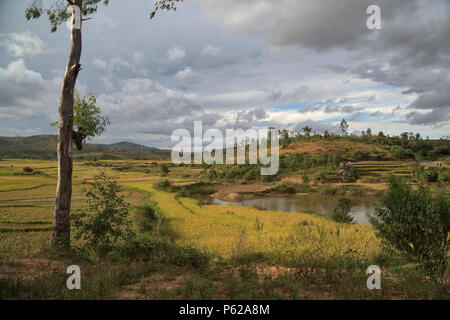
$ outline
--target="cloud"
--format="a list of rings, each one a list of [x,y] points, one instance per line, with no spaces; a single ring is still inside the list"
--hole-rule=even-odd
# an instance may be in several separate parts
[[[99,69],[104,69],[106,70],[107,63],[106,61],[102,59],[97,58],[93,60],[92,63],[94,66],[95,67]]]
[[[421,119],[429,123],[437,124],[445,119],[432,116],[444,113],[439,108],[449,109],[448,91],[450,93],[450,42],[448,37],[450,33],[450,2],[446,0],[438,0],[431,2],[416,0],[405,1],[349,0],[334,1],[324,0],[285,0],[275,1],[265,0],[231,1],[211,0],[196,0],[229,30],[261,38],[271,47],[281,47],[285,50],[293,46],[314,52],[318,59],[329,52],[334,53],[326,67],[338,73],[349,74],[357,78],[369,80],[396,88],[404,88],[404,95],[418,94],[417,100],[408,106],[412,109],[425,109],[435,111],[427,117],[419,116],[420,112],[408,118],[415,123]],[[381,7],[382,30],[372,32],[366,28],[367,7],[375,3]],[[274,92],[272,98],[278,98],[280,93]],[[349,84],[347,79],[344,83]]]
[[[288,101],[292,101],[301,99],[304,94],[308,91],[308,86],[301,86],[290,89],[283,89],[285,90],[279,89],[271,90],[268,95],[268,99],[272,101],[281,101],[285,102]]]
[[[50,116],[56,113],[58,102],[58,95],[60,83],[60,79],[45,80],[40,73],[34,71],[27,68],[22,58],[11,63],[5,68],[0,68],[0,116],[6,118],[17,118],[41,115]]]
[[[141,52],[136,52],[136,51],[129,54],[130,56],[128,60],[126,60],[118,56],[112,58],[107,60],[99,58],[92,59],[92,65],[96,68],[104,71],[110,74],[120,71],[124,70],[138,75],[143,75],[143,76],[147,75],[147,71],[143,64],[143,57]]]
[[[215,46],[209,45],[202,49],[201,54],[203,56],[217,56],[220,50],[220,48]]]
[[[186,51],[183,49],[178,47],[174,47],[170,49],[169,49],[166,56],[169,63],[170,62],[176,62],[180,61],[184,58],[186,57]]]
[[[108,115],[111,119],[112,126],[121,130],[128,130],[133,132],[169,135],[177,128],[189,128],[193,126],[194,120],[204,120],[205,124],[214,125],[217,120],[222,118],[218,115],[205,112],[199,103],[196,95],[174,90],[166,87],[156,82],[146,78],[135,78],[122,81],[117,92],[98,96],[98,104]]]
[[[184,79],[193,77],[195,74],[192,69],[191,67],[186,67],[185,69],[181,70],[176,73],[175,77],[179,79]]]
[[[0,34],[0,46],[5,47],[9,53],[16,57],[32,56],[41,54],[45,48],[45,43],[36,35],[28,31],[27,32],[17,33],[11,33],[4,35]]]
[[[406,116],[409,121],[409,123],[414,124],[431,125],[447,123],[450,123],[450,107],[442,108],[433,110],[429,112],[423,113],[415,111],[407,114]]]
[[[260,107],[252,110],[238,112],[237,115],[236,123],[246,122],[247,123],[252,123],[252,122],[267,118],[268,115],[264,108]]]
[[[311,127],[313,132],[317,132],[322,133],[327,130],[330,132],[335,132],[335,133],[339,132],[339,126],[338,124],[322,122],[323,121],[316,121],[309,119],[307,120],[298,122],[292,129],[296,132],[302,132],[302,128],[303,128],[307,126]]]

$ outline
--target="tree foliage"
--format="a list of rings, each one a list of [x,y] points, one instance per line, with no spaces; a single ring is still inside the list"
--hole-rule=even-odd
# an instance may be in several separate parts
[[[387,247],[416,259],[424,270],[431,274],[438,274],[445,271],[447,263],[447,256],[449,247],[448,237],[450,230],[450,205],[448,199],[442,198],[434,202],[428,189],[420,182],[416,190],[397,177],[392,177],[388,191],[382,201],[381,206],[375,209],[374,213],[369,219],[370,223],[377,229],[378,235]]]
[[[355,223],[354,219],[351,215],[350,212],[352,205],[352,203],[350,199],[343,197],[339,197],[337,207],[333,208],[331,218],[335,221],[341,223],[346,223],[353,224]]]
[[[90,190],[85,190],[88,206],[87,211],[73,215],[74,223],[76,230],[75,239],[83,239],[86,246],[96,249],[105,250],[112,247],[119,241],[132,239],[135,236],[129,214],[129,204],[125,201],[124,196],[119,194],[124,190],[115,182],[103,172],[94,177],[94,181]]]
[[[55,0],[48,8],[44,8],[43,0],[33,0],[31,4],[26,8],[25,13],[27,20],[40,18],[43,13],[45,12],[51,24],[51,32],[55,32],[60,24],[66,21],[71,17],[71,13],[67,10],[70,5],[74,4],[74,0]],[[86,17],[97,12],[99,4],[108,5],[110,0],[83,0],[83,7],[81,11],[83,17]],[[157,0],[154,9],[150,14],[150,20],[154,17],[159,10],[176,11],[177,3],[184,1],[182,0]]]
[[[68,20],[72,16],[69,10],[67,10],[69,6],[73,4],[73,0],[57,0],[52,3],[48,8],[44,8],[42,0],[33,0],[33,1],[26,10],[25,13],[27,20],[40,18],[44,10],[51,24],[51,32],[55,32],[60,24]],[[97,12],[99,2],[105,5],[109,5],[109,0],[83,0],[83,7],[81,11],[83,17],[85,17]]]
[[[82,132],[88,139],[101,135],[105,130],[105,128],[110,122],[108,117],[102,115],[100,108],[96,106],[96,97],[94,93],[89,93],[87,97],[83,97],[81,98],[78,92],[75,93],[74,108],[74,116],[73,125],[77,127],[78,132]]]
[[[79,150],[82,150],[82,144],[85,139],[91,139],[102,134],[105,130],[106,126],[110,124],[110,119],[106,116],[102,115],[100,108],[96,104],[96,95],[93,93],[89,93],[87,97],[80,97],[79,93],[75,89],[74,105],[73,126],[76,127],[76,132],[74,129],[72,138]],[[57,122],[51,124],[57,126]]]
[[[347,121],[345,119],[341,119],[343,120],[340,123],[340,128],[342,132],[343,135],[347,135],[348,134],[348,130],[349,126]]]
[[[176,7],[177,3],[184,1],[182,0],[157,0],[155,4],[155,8],[153,12],[151,12],[150,17],[151,20],[154,17],[158,10],[176,11]]]

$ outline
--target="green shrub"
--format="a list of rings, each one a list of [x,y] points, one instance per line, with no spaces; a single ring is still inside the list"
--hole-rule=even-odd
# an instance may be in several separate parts
[[[337,207],[333,208],[331,218],[335,221],[341,223],[348,223],[352,224],[355,223],[354,219],[351,215],[350,212],[352,205],[352,203],[350,199],[343,197],[339,197]]]
[[[29,173],[33,172],[33,169],[32,168],[27,166],[28,167],[23,167],[23,171],[27,173]]]
[[[331,218],[335,221],[341,223],[347,223],[351,224],[355,223],[354,218],[349,214],[351,213],[340,210],[336,208],[333,208],[332,211]]]
[[[324,171],[320,171],[322,172],[319,172],[316,176],[317,181],[322,182],[325,180],[326,174]]]
[[[306,172],[305,171],[302,175],[302,176],[303,183],[307,183],[306,184],[310,182],[310,179]]]
[[[392,177],[389,188],[379,207],[375,210],[369,221],[378,230],[378,235],[386,246],[410,257],[418,261],[423,270],[430,274],[441,274],[446,270],[447,260],[446,256],[449,248],[448,243],[448,235],[450,228],[449,200],[442,198],[433,202],[429,189],[420,183],[417,190],[413,190],[406,182],[396,177]]]
[[[439,176],[438,181],[443,183],[447,183],[450,180],[449,175],[447,172],[444,171],[439,174]]]
[[[119,241],[132,239],[135,236],[129,216],[129,204],[125,201],[124,196],[119,194],[123,191],[117,182],[106,176],[104,172],[99,173],[101,174],[95,176],[90,190],[85,190],[88,206],[85,212],[73,214],[73,219],[76,232],[75,238],[84,240],[84,246],[104,251],[115,246]]]
[[[293,194],[307,192],[311,189],[309,185],[305,184],[301,184],[289,182],[282,182],[275,186],[265,190],[264,192],[267,193],[288,194]]]
[[[428,170],[424,171],[424,174],[426,181],[431,183],[433,182],[437,182],[439,177],[439,174],[437,169],[433,167],[430,167]]]
[[[142,232],[149,232],[153,231],[156,223],[158,219],[157,210],[155,207],[147,204],[146,205],[140,206],[136,208],[136,210],[135,215],[138,222],[139,227]]]
[[[161,176],[164,176],[168,174],[169,173],[169,169],[167,165],[162,163],[160,165],[160,172]]]
[[[370,159],[370,152],[366,150],[362,151],[358,151],[360,150],[353,152],[353,157],[355,160],[356,161],[366,161]]]
[[[153,185],[155,189],[161,190],[169,192],[176,192],[174,191],[174,187],[172,184],[169,180],[162,180],[157,182]]]
[[[180,187],[177,196],[181,197],[185,197],[196,198],[207,196],[215,192],[211,185],[208,184],[203,182],[198,182]]]

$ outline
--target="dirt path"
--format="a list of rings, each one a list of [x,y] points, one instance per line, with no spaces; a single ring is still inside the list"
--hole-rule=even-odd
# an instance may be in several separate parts
[[[418,159],[414,160],[418,163],[421,163],[430,166],[437,167],[441,167],[450,168],[450,165],[447,165],[441,162],[434,162],[426,160]]]

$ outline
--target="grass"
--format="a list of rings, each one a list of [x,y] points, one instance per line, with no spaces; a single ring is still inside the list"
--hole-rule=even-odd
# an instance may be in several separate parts
[[[416,270],[414,262],[384,252],[371,226],[342,224],[318,215],[261,210],[235,206],[201,205],[197,199],[185,198],[173,192],[155,189],[152,185],[161,180],[159,173],[153,173],[150,161],[98,161],[94,164],[75,162],[72,211],[80,211],[86,206],[82,190],[100,169],[115,177],[126,187],[126,197],[133,207],[132,211],[139,238],[135,241],[122,244],[103,257],[93,252],[81,252],[77,250],[63,254],[49,251],[56,179],[56,163],[52,161],[24,160],[2,160],[0,168],[5,174],[0,176],[4,183],[0,199],[0,298],[29,299],[213,299],[424,299],[449,298],[448,282],[443,284],[433,283]],[[199,168],[183,167],[171,168],[167,178],[175,185],[188,190],[198,182]],[[367,290],[365,268],[373,263],[382,267],[382,290],[373,291]],[[73,264],[80,265],[82,272],[82,290],[69,291],[64,287],[67,277],[65,268]],[[13,172],[27,166],[45,173],[38,176],[14,176]],[[332,189],[353,192],[369,187],[335,185]],[[304,185],[292,184],[297,192],[304,191]],[[396,162],[385,162],[386,166],[404,166]],[[377,163],[366,162],[360,166],[373,167]],[[115,167],[127,167],[127,170],[114,170]],[[74,240],[74,248],[80,245]]]
[[[343,226],[324,217],[309,214],[266,211],[243,207],[211,205],[199,206],[196,200],[185,198],[180,199],[181,204],[175,200],[174,194],[156,190],[150,185],[138,183],[129,185],[150,192],[171,223],[175,232],[178,236],[177,243],[191,246],[201,251],[224,258],[230,258],[242,255],[262,254],[270,263],[282,263],[288,265],[294,265],[303,259],[308,259],[318,262],[339,256],[351,249],[358,253],[364,259],[368,261],[379,253],[379,242],[370,226]],[[264,225],[262,230],[257,228],[257,220]]]

